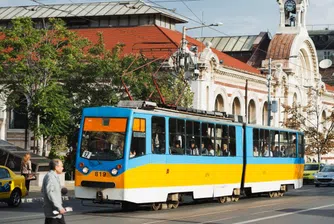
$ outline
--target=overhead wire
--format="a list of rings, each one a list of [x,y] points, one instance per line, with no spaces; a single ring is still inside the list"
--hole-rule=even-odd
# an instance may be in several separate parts
[[[229,38],[234,39],[238,42],[240,42],[244,44],[247,42],[245,41],[243,41],[238,38],[231,36],[228,34],[212,27],[206,27],[208,28],[226,36],[231,37]],[[204,25],[199,22],[191,18],[176,12],[174,12],[174,13],[184,17],[185,18],[200,25]],[[314,71],[300,65],[296,63],[290,61],[290,65],[291,64],[311,72],[315,72]],[[160,7],[165,7],[156,3],[151,0],[145,0],[159,6]],[[258,48],[256,49],[264,53],[268,54],[268,52],[264,50]],[[314,56],[310,56],[308,57],[312,57]],[[253,55],[255,53],[254,51]],[[285,58],[288,59],[290,58]]]
[[[184,0],[180,0],[188,9],[198,20],[202,25],[204,25],[203,21],[195,14],[197,13],[194,13],[192,9],[186,4]]]
[[[176,14],[185,18],[200,25],[203,25],[203,23],[199,17],[193,12],[190,7],[185,4],[184,0],[180,0],[188,9],[190,11],[194,14],[199,21],[197,21],[191,18],[171,10],[157,3],[158,2],[165,2],[163,1],[158,1],[146,0],[146,1],[158,6],[160,8],[168,10],[175,14]],[[212,27],[206,27],[212,30],[236,40],[238,42],[240,42],[244,44],[247,42],[242,40],[238,38],[231,36],[228,34]],[[40,2],[41,1],[34,0],[30,0],[40,5],[43,5],[44,7],[48,7],[55,10],[60,10],[58,9],[53,7]],[[291,64],[311,72],[315,72],[314,71],[300,65],[296,63],[294,63],[290,61],[290,65]],[[71,12],[65,11],[67,13],[92,22],[99,22],[94,20],[79,16],[72,14]],[[259,49],[259,45],[250,58],[254,57],[253,56],[258,50],[264,53],[268,54],[268,52],[262,49]],[[137,35],[132,33],[130,34],[144,39],[145,40],[147,38],[138,36]],[[334,41],[333,39],[332,42],[327,45],[325,49]],[[71,1],[73,4],[73,0],[68,0]],[[148,4],[147,6],[153,7]],[[310,56],[308,57],[312,57],[314,56]],[[288,59],[290,58],[285,58]]]

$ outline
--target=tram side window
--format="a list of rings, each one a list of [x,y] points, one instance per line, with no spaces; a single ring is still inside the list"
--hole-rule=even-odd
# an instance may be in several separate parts
[[[134,121],[133,126],[133,130],[131,142],[130,155],[129,157],[132,158],[142,156],[146,154],[146,121],[145,119],[141,119],[135,118]]]
[[[200,134],[199,136],[200,130],[200,125],[198,122],[190,121],[186,121],[186,140],[187,144],[186,149],[186,154],[189,155],[197,156],[200,155],[199,149],[200,139]]]
[[[152,117],[152,153],[155,154],[165,154],[165,148],[166,150],[165,141],[165,118],[161,117]]]
[[[261,129],[260,130],[260,150],[263,157],[268,157],[272,156],[272,154],[269,149],[270,149],[270,146],[269,141],[270,143],[269,134],[269,130]]]
[[[270,141],[271,151],[273,155],[273,157],[282,157],[282,156],[279,145],[279,140],[280,134],[279,136],[279,131],[270,131],[270,139],[271,139]]]
[[[236,156],[236,131],[234,126],[229,126],[229,144],[230,156]]]
[[[215,131],[216,131],[215,137],[216,136],[215,146],[215,150],[216,156],[229,156],[227,155],[227,151],[228,153],[227,148],[228,148],[226,144],[225,149],[225,155],[224,154],[224,150],[223,152],[224,146],[223,144],[222,146],[222,139],[223,135],[222,137],[223,132],[222,125],[217,124],[216,127]]]
[[[215,144],[215,125],[213,124],[206,123],[202,123],[202,142],[201,149],[202,155],[209,156],[214,156],[215,154],[214,148],[213,148]]]
[[[253,132],[253,156],[255,157],[262,156],[260,148],[260,138],[259,129],[255,129],[254,127]]]
[[[222,141],[222,145],[223,155],[227,154],[229,157],[231,154],[229,146],[230,141],[229,136],[230,135],[229,132],[229,126],[225,125],[223,125],[222,128],[223,128]]]
[[[289,148],[288,145],[288,133],[286,132],[281,131],[280,134],[280,150],[282,154],[283,157],[288,157],[288,153],[287,149]]]
[[[289,136],[289,140],[288,157],[296,157],[297,153],[297,141],[296,134],[294,133],[290,133],[288,134]]]
[[[184,155],[185,149],[185,122],[184,120],[171,118],[170,120],[169,118],[169,140],[170,140],[169,144],[170,150],[170,154],[175,155]]]
[[[305,135],[299,134],[298,137],[298,157],[300,158],[304,158],[305,151],[304,136]]]

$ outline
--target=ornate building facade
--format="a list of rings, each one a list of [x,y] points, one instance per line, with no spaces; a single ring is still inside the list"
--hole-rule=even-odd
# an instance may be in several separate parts
[[[265,58],[258,69],[262,71],[263,75],[254,74],[229,68],[222,63],[216,63],[217,59],[210,48],[206,48],[200,55],[198,60],[200,64],[206,64],[205,69],[200,70],[199,80],[192,81],[192,87],[195,94],[194,106],[200,109],[211,110],[224,111],[229,114],[240,115],[249,123],[263,125],[268,125],[268,102],[275,102],[277,106],[277,111],[270,113],[272,118],[270,124],[280,128],[289,115],[284,112],[283,105],[300,106],[299,113],[306,118],[310,126],[317,124],[320,120],[319,130],[331,124],[324,122],[326,117],[330,116],[333,110],[334,102],[334,88],[322,81],[322,76],[319,71],[318,57],[314,43],[308,33],[306,26],[306,17],[309,4],[309,0],[277,0],[280,10],[280,22],[278,31],[270,42]],[[312,107],[316,112],[311,114],[307,113],[301,109],[307,106]],[[269,75],[269,66],[272,69]],[[214,44],[219,47],[219,42]],[[212,45],[208,41],[207,46]],[[324,162],[327,157],[323,157]],[[201,38],[204,40],[209,38]]]
[[[275,101],[280,105],[284,104],[291,105],[295,103],[305,106],[310,101],[318,106],[324,115],[328,116],[331,112],[332,106],[334,106],[333,93],[333,87],[325,84],[319,71],[319,65],[315,46],[307,31],[305,19],[308,6],[308,1],[282,0],[278,2],[280,9],[280,22],[279,29],[277,33],[270,42],[265,59],[258,68],[262,71],[264,75],[252,75],[241,71],[242,75],[235,71],[233,73],[225,71],[226,67],[224,64],[211,63],[204,60],[211,57],[213,61],[217,60],[208,48],[204,51],[199,58],[200,63],[206,63],[210,69],[201,71],[200,79],[193,82],[194,91],[197,95],[194,106],[198,106],[203,109],[218,110],[223,110],[229,113],[241,115],[247,115],[247,119],[249,123],[261,124],[266,125],[266,120],[268,97],[268,82],[270,82],[270,90],[271,100]],[[278,126],[282,123],[285,117],[282,107],[278,107],[277,112],[272,114],[273,125]],[[246,79],[248,82],[248,89],[247,102],[245,102]],[[206,97],[206,88],[212,89],[212,96]],[[212,99],[206,103],[207,106],[196,103],[197,101],[206,102],[202,99]],[[215,75],[208,75],[208,71],[214,71]],[[269,66],[271,67],[271,77],[268,76]],[[316,93],[317,97],[314,97],[315,94],[310,94],[310,90]],[[195,90],[196,86],[200,86],[201,90]],[[268,64],[271,58],[271,65]],[[217,66],[212,68],[210,65]]]

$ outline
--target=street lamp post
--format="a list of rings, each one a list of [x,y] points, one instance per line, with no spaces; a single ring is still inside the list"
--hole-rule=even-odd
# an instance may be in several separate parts
[[[221,23],[217,23],[215,24],[203,25],[194,27],[186,28],[184,25],[182,35],[181,45],[179,49],[178,66],[180,68],[186,68],[187,64],[186,66],[187,61],[186,58],[187,58],[187,54],[186,50],[187,48],[186,31],[189,30],[203,28],[205,27],[220,26],[223,24]],[[195,56],[194,54],[196,61],[197,59],[197,50],[199,49],[196,49]],[[195,67],[195,71],[196,72],[198,72],[197,68]],[[197,62],[195,62],[195,65],[196,67],[197,66]]]
[[[217,26],[221,26],[224,24],[220,23],[216,23],[216,24],[203,25],[195,27],[187,28],[184,26],[183,28],[181,46],[182,53],[185,53],[187,44],[186,37],[186,31],[189,30],[202,28],[207,27]]]

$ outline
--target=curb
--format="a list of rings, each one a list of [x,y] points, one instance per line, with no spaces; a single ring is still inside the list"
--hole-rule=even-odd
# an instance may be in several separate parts
[[[29,203],[44,202],[44,198],[42,197],[37,197],[33,198],[23,198],[21,199],[21,203]],[[65,201],[76,199],[74,196],[62,196],[62,200]]]

